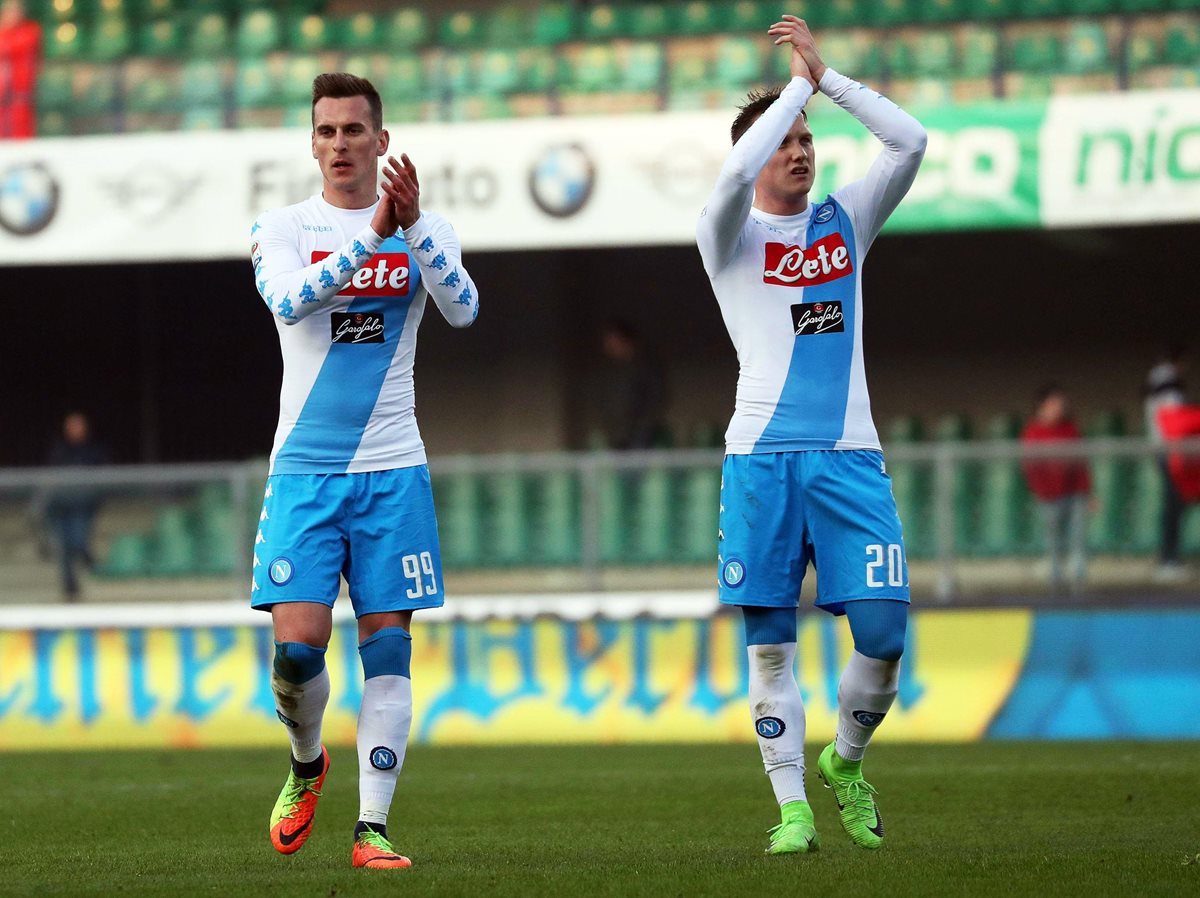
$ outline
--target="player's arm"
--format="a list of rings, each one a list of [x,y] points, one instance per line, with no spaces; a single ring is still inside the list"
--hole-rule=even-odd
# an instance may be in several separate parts
[[[251,230],[253,264],[258,292],[277,319],[287,325],[295,324],[330,301],[372,257],[384,239],[369,225],[360,230],[349,242],[317,262],[308,264],[301,258],[295,226],[277,213],[267,213],[260,217]]]
[[[760,172],[778,148],[814,91],[808,70],[801,56],[793,53],[793,78],[778,98],[747,130],[733,147],[722,168],[697,227],[697,243],[706,269],[710,276],[714,275],[732,259],[739,244],[754,195],[754,186]]]
[[[453,326],[458,328],[470,326],[478,315],[479,299],[474,283],[462,263],[460,242],[451,224],[440,216],[424,212],[412,226],[404,229],[404,236],[421,271],[424,285],[445,319]]]

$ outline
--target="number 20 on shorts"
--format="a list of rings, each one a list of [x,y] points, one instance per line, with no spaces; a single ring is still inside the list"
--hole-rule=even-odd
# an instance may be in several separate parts
[[[432,556],[428,550],[418,554],[411,554],[403,556],[401,560],[404,576],[413,582],[413,586],[408,589],[406,594],[409,599],[418,599],[426,595],[432,596],[437,594],[438,590]]]
[[[866,546],[866,583],[869,588],[903,587],[905,583],[903,548],[901,544],[873,544]],[[886,566],[886,583],[880,580]]]

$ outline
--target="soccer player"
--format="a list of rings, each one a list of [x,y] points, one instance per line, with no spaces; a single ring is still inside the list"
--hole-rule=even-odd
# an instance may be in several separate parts
[[[405,753],[412,715],[410,622],[414,610],[441,606],[443,595],[439,544],[426,457],[414,413],[413,366],[417,333],[428,294],[451,326],[468,327],[479,312],[477,291],[461,260],[459,239],[446,219],[420,210],[418,175],[407,155],[389,157],[380,183],[377,161],[389,151],[380,97],[369,81],[347,74],[322,74],[313,82],[312,153],[322,171],[322,192],[300,203],[262,214],[251,228],[252,258],[258,290],[275,318],[284,364],[279,421],[254,551],[252,607],[272,612],[275,641],[272,682],[279,717],[291,740],[291,768],[270,820],[270,839],[280,853],[294,853],[307,841],[330,764],[320,733],[331,686],[324,658],[332,627],[332,608],[344,575],[358,624],[359,651],[365,679],[357,730],[360,806],[352,853],[354,867],[397,868],[412,866],[390,843],[385,823]]]
[[[901,529],[870,410],[863,364],[861,271],[870,245],[913,181],[927,144],[923,127],[887,99],[825,66],[805,21],[785,15],[767,32],[790,47],[792,80],[784,89],[752,93],[732,125],[733,147],[698,224],[698,248],[739,359],[740,375],[723,468],[718,559],[720,600],[743,609],[750,666],[750,705],[761,754],[783,816],[766,850],[774,855],[815,850],[819,843],[804,784],[805,712],[794,674],[798,596],[810,560],[818,574],[817,607],[848,618],[855,648],[840,681],[837,738],[820,755],[817,769],[837,799],[843,826],[856,846],[879,848],[884,826],[861,768],[864,750],[895,698],[907,622],[908,584]],[[884,144],[865,179],[848,185],[815,205],[809,201],[817,163],[804,106],[818,88],[862,123]]]

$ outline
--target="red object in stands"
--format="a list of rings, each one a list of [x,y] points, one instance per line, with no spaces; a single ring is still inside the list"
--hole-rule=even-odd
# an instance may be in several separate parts
[[[29,138],[35,135],[35,96],[41,44],[41,29],[37,22],[23,19],[10,27],[0,28],[0,138]]]
[[[1158,422],[1163,435],[1167,440],[1200,437],[1200,406],[1190,405],[1178,405],[1161,408],[1158,412]],[[1187,456],[1180,452],[1169,452],[1168,457],[1168,468],[1177,491],[1185,502],[1200,502],[1200,455],[1194,454]]]

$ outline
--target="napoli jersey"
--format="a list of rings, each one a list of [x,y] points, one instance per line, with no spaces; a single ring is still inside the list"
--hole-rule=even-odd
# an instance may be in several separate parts
[[[417,331],[424,313],[426,296],[431,295],[451,325],[468,326],[479,312],[474,284],[461,264],[459,241],[448,221],[426,212],[412,227],[383,239],[369,226],[376,206],[351,211],[330,205],[318,194],[301,203],[261,215],[251,230],[252,255],[258,291],[273,313],[279,336],[284,368],[277,430],[271,458],[271,474],[361,473],[425,464],[425,451],[416,422],[413,377]]]
[[[754,183],[813,92],[806,79],[795,78],[734,146],[698,226],[698,247],[740,362],[735,410],[726,437],[728,455],[828,449],[880,449],[879,440],[872,420],[862,350],[862,265],[873,239],[912,183],[924,152],[925,132],[921,125],[885,98],[828,68],[821,80],[821,90],[863,122],[885,145],[864,181],[855,182],[793,216],[772,215],[752,207]]]

